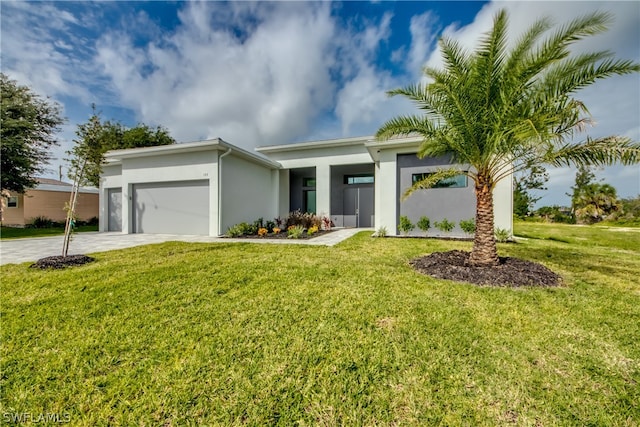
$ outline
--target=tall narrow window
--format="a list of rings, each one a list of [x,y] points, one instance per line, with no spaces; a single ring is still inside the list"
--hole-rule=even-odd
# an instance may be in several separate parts
[[[304,193],[304,208],[305,212],[316,214],[316,190],[306,190],[302,193]]]
[[[316,214],[316,177],[307,177],[303,179],[303,208],[305,212]]]

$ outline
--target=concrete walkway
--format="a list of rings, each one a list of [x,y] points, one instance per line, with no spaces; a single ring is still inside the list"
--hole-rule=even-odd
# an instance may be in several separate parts
[[[200,242],[212,243],[217,242],[236,242],[274,244],[293,244],[333,246],[361,231],[374,231],[371,229],[350,229],[337,229],[330,233],[311,239],[239,239],[218,237],[163,234],[123,234],[119,232],[84,232],[74,234],[69,250],[69,254],[88,254],[149,244],[160,243],[169,241]],[[62,248],[63,236],[54,236],[52,237],[9,239],[0,241],[0,265],[33,261],[47,256],[60,255]]]

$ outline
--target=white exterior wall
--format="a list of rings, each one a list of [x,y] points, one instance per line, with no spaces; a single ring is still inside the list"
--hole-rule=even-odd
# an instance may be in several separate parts
[[[513,176],[509,175],[497,183],[493,191],[494,211],[494,227],[497,228],[509,230],[509,235],[513,236]]]
[[[278,172],[235,156],[232,151],[230,155],[223,157],[220,162],[222,171],[221,226],[218,234],[224,234],[228,228],[241,222],[252,222],[261,217],[265,220],[271,220],[278,215],[279,198],[274,197],[274,190],[279,189],[278,178]]]
[[[363,144],[364,139],[362,144],[355,145],[305,149],[269,153],[265,153],[269,158],[281,164],[284,169],[290,169],[312,167],[316,169],[316,212],[320,215],[331,215],[331,166],[374,163]],[[289,184],[283,182],[280,191],[281,202],[279,208],[279,216],[286,216],[289,211]]]
[[[380,159],[376,164],[375,189],[375,229],[377,230],[384,227],[389,235],[394,235],[396,231],[397,211],[396,213],[398,195],[396,194],[397,182],[397,151],[385,150],[380,152]]]
[[[99,204],[99,231],[108,231],[108,214],[107,210],[108,198],[108,190],[112,188],[122,188],[122,167],[120,164],[110,165],[108,164],[103,166],[100,181],[100,186],[99,193],[100,191]]]
[[[114,166],[104,165],[101,177],[100,220],[100,231],[108,231],[107,205],[108,188],[122,188],[122,233],[128,234],[133,232],[133,184],[147,183],[198,180],[209,179],[210,220],[209,227],[210,235],[218,235],[218,223],[217,218],[218,212],[217,161],[218,153],[215,149],[210,151],[148,155],[150,156],[123,159],[121,165]]]
[[[398,175],[397,164],[397,154],[415,153],[417,147],[386,148],[382,146],[378,153],[379,159],[376,163],[375,174],[375,230],[385,226],[388,235],[397,235],[397,224],[398,218],[397,203],[402,194],[397,194],[397,179]],[[493,192],[494,202],[494,227],[509,230],[512,234],[513,228],[513,213],[512,174],[498,182]]]

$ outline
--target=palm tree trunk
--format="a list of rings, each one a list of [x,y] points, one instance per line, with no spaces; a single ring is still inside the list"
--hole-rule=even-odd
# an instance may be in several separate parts
[[[477,205],[476,214],[476,228],[473,246],[469,261],[470,265],[488,267],[498,265],[499,261],[494,233],[494,216],[492,186],[485,177],[478,175],[475,187],[476,201]]]

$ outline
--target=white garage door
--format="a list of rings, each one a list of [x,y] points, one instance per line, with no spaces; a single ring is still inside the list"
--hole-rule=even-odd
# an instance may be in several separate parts
[[[133,233],[157,233],[192,235],[209,235],[209,180],[189,181],[133,184]]]

